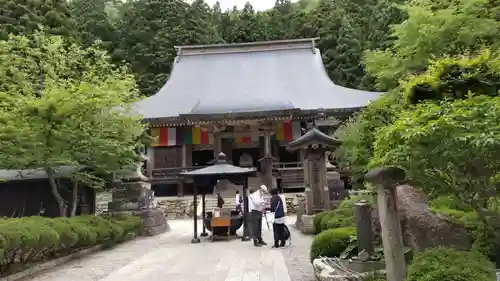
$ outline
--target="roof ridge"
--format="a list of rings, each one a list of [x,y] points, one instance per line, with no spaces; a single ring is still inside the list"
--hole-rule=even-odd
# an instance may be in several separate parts
[[[186,46],[174,46],[177,50],[178,56],[197,55],[234,53],[251,52],[276,51],[281,50],[311,49],[314,53],[315,45],[315,41],[319,38],[306,38],[302,39],[282,40],[267,41],[263,41],[244,43],[218,44]]]

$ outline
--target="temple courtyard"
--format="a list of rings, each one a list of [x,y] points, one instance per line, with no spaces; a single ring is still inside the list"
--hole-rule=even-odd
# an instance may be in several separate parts
[[[239,239],[228,241],[222,241],[211,242],[208,237],[202,237],[200,244],[190,244],[193,232],[193,220],[169,220],[171,231],[154,237],[140,238],[107,250],[96,253],[68,263],[48,271],[24,280],[49,281],[141,281],[145,280],[198,281],[315,281],[309,258],[309,249],[313,236],[305,236],[293,227],[296,218],[290,215],[286,220],[292,235],[291,244],[282,249],[272,249],[272,224],[270,232],[263,220],[263,238],[270,246],[255,248],[251,242],[243,242]],[[198,226],[201,231],[201,219]]]

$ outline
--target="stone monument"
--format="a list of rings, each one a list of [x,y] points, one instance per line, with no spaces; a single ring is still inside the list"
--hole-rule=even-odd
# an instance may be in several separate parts
[[[327,183],[326,173],[327,173],[325,154],[327,150],[333,150],[339,146],[341,142],[323,133],[314,126],[299,138],[291,142],[287,145],[287,149],[293,151],[303,149],[305,153],[304,166],[305,192],[305,208],[304,212],[299,219],[302,233],[315,233],[313,222],[313,215],[322,211],[331,209],[330,192]]]
[[[396,188],[399,184],[403,183],[406,177],[405,171],[396,167],[381,167],[370,171],[365,176],[366,181],[377,186],[377,203],[379,214],[381,229],[381,233],[384,251],[387,281],[403,281],[406,275],[406,267],[401,226],[396,204]]]
[[[333,201],[335,206],[336,206],[346,197],[348,193],[344,185],[344,181],[341,180],[341,178],[338,167],[331,164],[330,159],[333,155],[331,151],[327,151],[325,154],[325,158],[326,164],[325,162],[327,172],[326,173],[326,178],[327,184],[330,194],[330,200]]]
[[[149,160],[143,153],[140,152],[141,162],[137,163],[132,171],[126,171],[119,181],[115,181],[115,187],[113,190],[113,199],[108,205],[108,209],[114,214],[122,214],[135,215],[140,217],[142,226],[140,235],[147,236],[154,236],[169,230],[169,226],[163,211],[159,208],[157,208],[153,190],[151,190],[151,185],[146,177],[142,174],[143,161]]]

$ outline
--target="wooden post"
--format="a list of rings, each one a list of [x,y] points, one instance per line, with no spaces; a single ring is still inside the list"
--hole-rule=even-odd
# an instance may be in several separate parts
[[[187,163],[186,159],[187,157],[187,145],[185,144],[182,145],[181,154],[181,165],[182,167],[181,172],[185,172],[186,171]],[[184,195],[184,189],[185,179],[181,176],[179,176],[178,185],[178,189],[177,194],[179,197],[183,197]]]
[[[199,240],[198,235],[197,214],[197,193],[196,182],[194,178],[193,180],[193,238],[191,241],[191,243],[200,243],[200,238]]]

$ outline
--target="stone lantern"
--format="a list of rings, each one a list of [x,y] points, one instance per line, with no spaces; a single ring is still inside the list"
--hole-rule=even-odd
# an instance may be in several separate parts
[[[314,214],[331,208],[330,194],[327,182],[326,152],[333,150],[340,146],[341,142],[325,134],[314,126],[299,138],[291,142],[286,146],[289,151],[304,150],[305,154],[304,162],[305,196],[305,212],[300,219],[303,225],[303,232],[308,233],[314,231],[312,224],[312,218]]]

